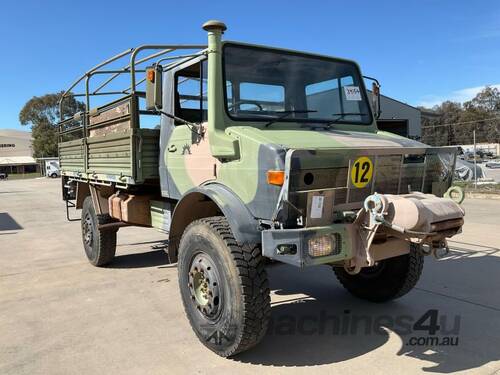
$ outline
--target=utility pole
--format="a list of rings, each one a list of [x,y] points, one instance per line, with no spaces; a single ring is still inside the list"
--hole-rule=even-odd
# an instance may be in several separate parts
[[[477,189],[477,169],[476,150],[476,130],[474,127],[473,134],[473,141],[474,147],[473,145],[474,169],[474,175],[475,185],[475,189]]]

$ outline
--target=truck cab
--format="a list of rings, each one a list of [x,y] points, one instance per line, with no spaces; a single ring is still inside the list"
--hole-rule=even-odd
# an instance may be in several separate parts
[[[48,177],[52,178],[56,178],[61,176],[60,172],[59,161],[57,160],[46,160],[45,163],[45,176]]]
[[[369,102],[364,78],[358,65],[350,60],[304,52],[221,40],[227,26],[216,20],[203,24],[208,34],[208,45],[147,45],[126,51],[98,65],[78,79],[61,98],[61,115],[65,98],[85,96],[86,111],[61,118],[59,151],[63,185],[63,197],[69,207],[81,209],[82,240],[86,255],[93,265],[104,266],[114,259],[118,228],[134,224],[163,230],[169,242],[169,261],[178,263],[180,289],[185,311],[196,334],[207,347],[222,356],[231,356],[251,348],[263,338],[270,314],[270,298],[265,266],[268,259],[300,267],[328,265],[348,291],[361,298],[379,303],[399,297],[410,291],[416,283],[423,267],[423,256],[447,251],[446,239],[462,231],[464,211],[450,196],[457,149],[450,147],[437,148],[377,129],[379,83],[373,84],[373,102]],[[130,76],[130,85],[118,99],[92,108],[90,100],[119,75]],[[157,116],[159,128],[144,128],[143,116]],[[227,340],[204,340],[208,329],[223,333]],[[123,58],[131,58],[121,71],[104,67]],[[92,88],[91,78],[105,73],[110,77],[102,84]],[[71,90],[85,82],[85,93],[75,93]],[[139,52],[155,51],[146,57],[139,57]]]

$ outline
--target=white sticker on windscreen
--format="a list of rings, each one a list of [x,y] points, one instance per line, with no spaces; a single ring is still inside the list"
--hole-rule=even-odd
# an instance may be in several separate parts
[[[346,100],[351,101],[361,101],[362,99],[360,90],[358,86],[344,86],[344,91],[346,99]]]

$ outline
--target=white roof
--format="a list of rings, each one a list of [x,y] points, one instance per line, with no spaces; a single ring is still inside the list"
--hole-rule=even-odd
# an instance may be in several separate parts
[[[0,157],[0,165],[19,165],[34,164],[38,163],[36,161],[33,157],[27,156],[9,156],[7,157]]]

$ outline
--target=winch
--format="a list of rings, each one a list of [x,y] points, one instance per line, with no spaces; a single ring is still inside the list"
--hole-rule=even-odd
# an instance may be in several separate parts
[[[362,267],[374,265],[375,261],[372,244],[376,235],[384,234],[389,237],[393,237],[404,240],[416,245],[426,254],[432,254],[437,257],[440,250],[449,251],[446,239],[460,232],[464,221],[463,217],[465,213],[462,207],[450,198],[441,198],[434,195],[417,192],[413,192],[409,194],[398,195],[373,193],[364,200],[363,208],[359,211],[354,223],[358,228],[359,239],[355,257],[346,263],[346,268],[351,273],[357,273]]]

